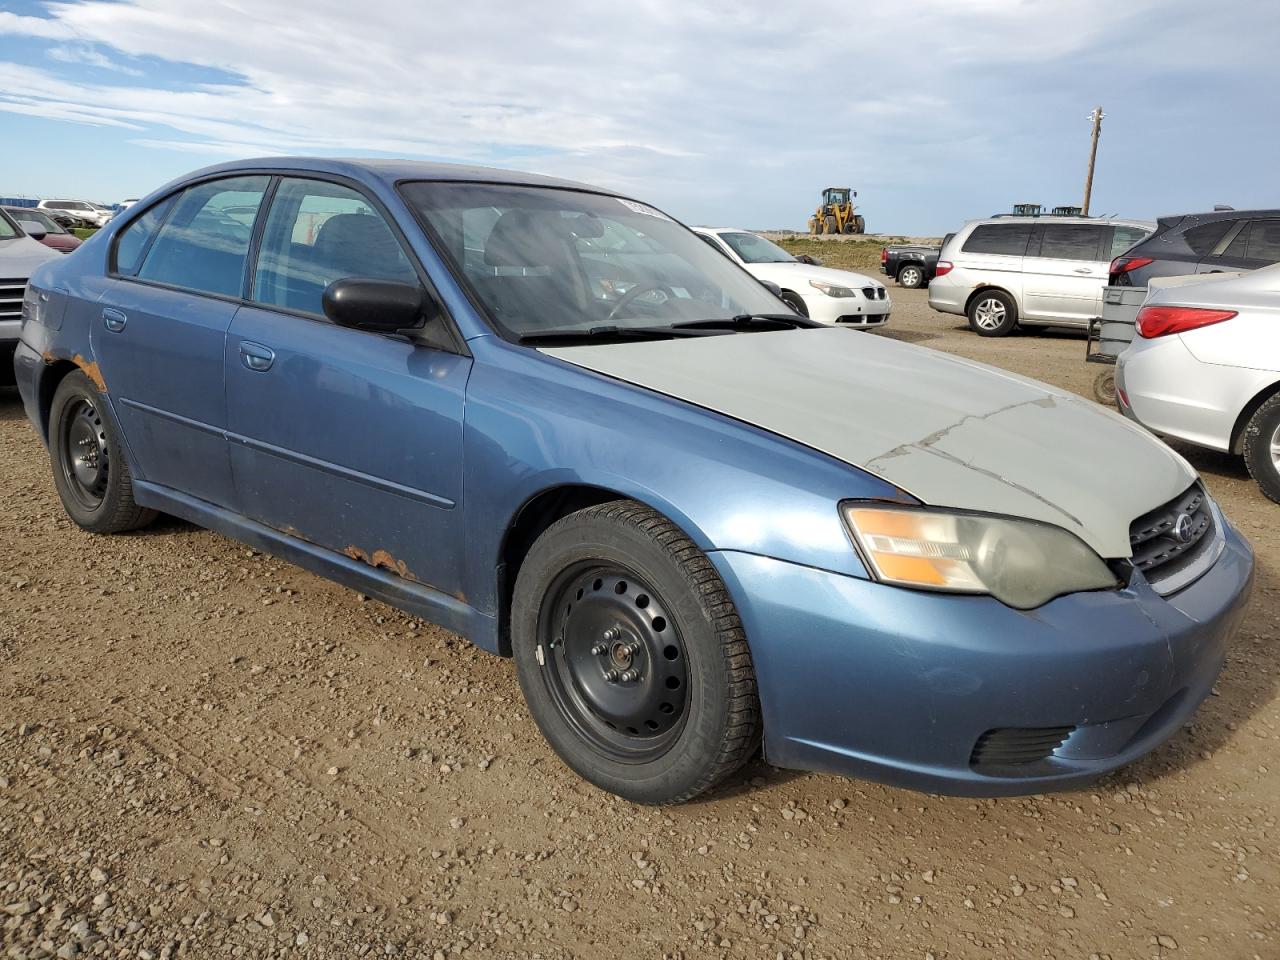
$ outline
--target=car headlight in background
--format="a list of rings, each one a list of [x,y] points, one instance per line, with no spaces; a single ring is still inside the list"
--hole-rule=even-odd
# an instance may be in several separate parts
[[[814,288],[829,296],[839,298],[846,298],[856,296],[856,291],[850,288],[842,286],[830,284],[820,281],[814,280],[810,280],[809,285]]]
[[[990,595],[1015,609],[1035,608],[1062,594],[1117,587],[1117,578],[1100,557],[1078,538],[1063,529],[1029,521],[918,509],[897,509],[849,501],[840,506],[844,519],[878,581],[922,589]]]

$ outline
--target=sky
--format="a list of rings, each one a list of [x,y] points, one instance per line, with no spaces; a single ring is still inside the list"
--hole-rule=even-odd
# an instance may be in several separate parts
[[[934,236],[1017,203],[1078,204],[1082,197],[1093,106],[1105,108],[1092,212],[1146,218],[1231,204],[1239,208],[1280,206],[1274,158],[1280,153],[1280,4],[1265,0],[926,0],[862,3],[845,0],[559,0],[526,4],[509,0],[71,0],[53,3],[0,0],[0,195],[83,198],[107,203],[142,196],[177,175],[224,160],[270,155],[393,156],[507,167],[581,180],[651,202],[687,223],[801,229],[826,185],[853,186],[870,232]]]

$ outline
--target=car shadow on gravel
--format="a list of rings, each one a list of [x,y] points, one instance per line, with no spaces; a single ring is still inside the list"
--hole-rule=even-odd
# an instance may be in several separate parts
[[[19,393],[15,387],[0,387],[0,422],[16,421],[25,417],[25,413]]]
[[[937,333],[905,329],[882,328],[873,332],[879,335],[905,343],[919,343],[939,339],[941,334]]]

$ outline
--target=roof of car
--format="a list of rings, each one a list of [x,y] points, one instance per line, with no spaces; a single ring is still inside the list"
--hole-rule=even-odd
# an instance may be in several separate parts
[[[752,234],[753,231],[735,227],[721,227],[700,226],[691,228],[697,231],[716,233],[743,233]]]
[[[408,180],[464,181],[569,188],[597,191],[601,188],[574,181],[531,173],[474,165],[429,162],[400,159],[296,157],[286,156],[244,159],[210,166],[179,178],[175,183],[202,178],[215,174],[250,170],[318,172],[349,176],[358,179],[372,177],[391,183]]]
[[[1156,226],[1155,220],[1128,219],[1104,217],[1064,216],[1047,215],[1033,216],[1020,216],[1009,214],[1002,214],[991,217],[979,218],[966,222],[961,229],[969,226],[1023,222],[1063,224],[1108,225],[1135,226],[1153,230]]]

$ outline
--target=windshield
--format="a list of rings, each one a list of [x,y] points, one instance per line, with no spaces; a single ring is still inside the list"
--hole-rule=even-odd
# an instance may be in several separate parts
[[[728,244],[744,263],[762,263],[795,262],[795,258],[785,250],[768,239],[752,234],[743,232],[719,233],[720,238]]]
[[[33,223],[43,228],[48,234],[62,234],[66,232],[63,228],[48,216],[34,209],[8,210],[12,217],[20,223]]]
[[[448,182],[417,182],[401,188],[493,320],[512,336],[527,337],[551,331],[604,327],[669,327],[677,323],[786,312],[771,292],[683,226],[649,206],[629,200],[568,189]]]

